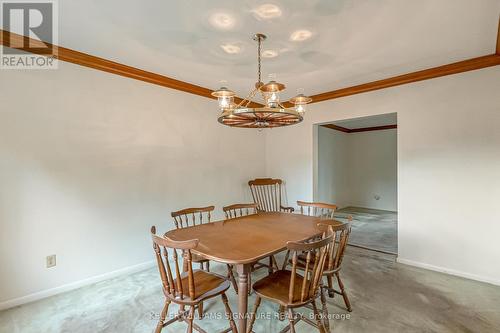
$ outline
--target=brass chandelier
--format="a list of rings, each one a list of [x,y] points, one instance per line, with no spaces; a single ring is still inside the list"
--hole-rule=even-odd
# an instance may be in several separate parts
[[[294,106],[289,108],[283,106],[280,102],[279,93],[285,89],[285,85],[276,81],[272,80],[265,84],[261,80],[261,43],[268,37],[259,33],[252,38],[258,43],[258,79],[254,89],[242,100],[237,105],[234,101],[235,93],[224,86],[213,92],[212,96],[217,97],[221,114],[218,119],[221,124],[233,127],[250,128],[269,128],[285,126],[296,124],[302,121],[305,113],[305,105],[310,102],[312,98],[299,94],[288,101]],[[263,101],[263,104],[255,102],[256,97],[260,96]],[[257,104],[262,106],[256,107],[250,107]]]

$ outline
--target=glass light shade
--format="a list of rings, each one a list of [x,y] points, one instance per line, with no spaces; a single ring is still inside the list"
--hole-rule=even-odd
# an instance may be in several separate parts
[[[296,104],[295,107],[295,111],[299,112],[298,113],[302,115],[305,114],[306,109],[306,105],[304,104]]]
[[[219,107],[221,110],[224,109],[229,108],[233,103],[233,97],[231,96],[219,96],[218,99]]]
[[[296,111],[302,115],[305,113],[306,109],[306,104],[311,102],[313,100],[309,97],[305,96],[301,93],[299,94],[291,99],[290,98],[290,103],[294,104],[295,108],[295,112]]]
[[[222,110],[226,109],[233,105],[233,102],[235,94],[234,92],[230,90],[225,87],[222,87],[217,90],[212,92],[211,95],[215,97],[217,97],[218,101],[219,107]]]
[[[272,91],[274,92],[268,92],[264,93],[264,94],[266,101],[267,106],[271,108],[275,108],[279,107],[279,103],[280,99],[279,96],[279,92],[278,92]]]

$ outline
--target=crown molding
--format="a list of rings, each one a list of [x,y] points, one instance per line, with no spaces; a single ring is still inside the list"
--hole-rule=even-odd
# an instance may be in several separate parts
[[[320,126],[328,128],[335,130],[346,133],[354,133],[372,131],[382,130],[393,129],[397,129],[397,124],[378,126],[368,127],[351,129],[340,126],[333,124],[326,124]]]
[[[385,79],[363,84],[346,88],[331,91],[311,96],[312,100],[311,103],[315,103],[328,100],[387,88],[435,78],[485,68],[500,65],[500,55],[492,54],[491,55],[483,56],[428,69],[410,73]],[[283,105],[288,107],[292,105],[287,102]]]
[[[133,67],[63,47],[46,43],[4,30],[0,30],[0,44],[9,47],[12,41],[17,45],[40,45],[47,44],[52,46],[57,59],[82,66],[146,82],[213,99],[210,89]],[[435,78],[500,65],[500,20],[496,46],[496,53],[419,71],[354,86],[331,91],[311,96],[313,103],[367,92]],[[251,102],[249,107],[262,107],[262,104]],[[284,107],[291,107],[292,103],[284,102]],[[235,102],[239,103],[242,99],[235,96]],[[30,52],[32,51],[22,47],[20,49]]]
[[[74,50],[44,42],[1,29],[0,44],[9,47],[12,45],[30,45],[41,48],[52,45],[54,56],[59,60],[98,70],[130,78],[161,86],[205,97],[215,99],[211,94],[213,90],[158,74],[150,72],[130,66]],[[35,48],[35,52],[23,46],[24,47],[15,47],[24,51],[40,54]],[[250,107],[260,107],[263,105],[256,103],[251,103]],[[235,96],[235,102],[239,103],[242,99]]]

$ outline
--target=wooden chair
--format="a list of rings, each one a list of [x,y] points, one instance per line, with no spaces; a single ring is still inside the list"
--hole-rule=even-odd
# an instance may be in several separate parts
[[[324,224],[328,226],[329,232],[332,236],[334,241],[329,249],[324,265],[323,275],[327,278],[328,285],[326,287],[323,283],[322,286],[328,293],[330,298],[333,298],[335,294],[342,295],[345,304],[348,311],[352,313],[352,308],[346,292],[345,287],[340,277],[340,271],[343,258],[351,230],[351,225],[352,217],[349,215],[347,223],[334,226],[325,221]],[[297,269],[304,271],[306,268],[306,256],[302,253],[298,258]],[[321,294],[321,299],[323,312],[326,312],[326,300],[323,292]],[[337,280],[340,290],[334,289],[333,284],[334,276]],[[328,330],[328,321],[324,321]],[[287,261],[288,257],[284,259]]]
[[[327,289],[330,298],[333,298],[336,293],[342,296],[347,309],[350,313],[352,309],[345,287],[341,279],[340,274],[341,266],[345,250],[348,244],[348,240],[351,232],[352,216],[348,216],[348,222],[343,225],[337,226],[329,226],[331,231],[333,233],[335,241],[328,255],[328,259],[325,264],[324,275],[327,278],[328,286],[324,288]],[[334,289],[334,282],[333,284],[334,276],[337,280],[340,290]]]
[[[211,222],[211,214],[215,208],[214,206],[207,206],[209,207],[193,208],[188,208],[177,211],[171,213],[171,215],[174,220],[175,227],[178,229],[197,225]],[[207,259],[196,254],[192,254],[192,262],[198,263],[200,265],[200,269],[204,269],[209,272],[210,270],[210,261]],[[228,276],[235,290],[237,291],[237,284],[233,274],[232,267],[229,265],[227,265],[228,272]]]
[[[281,197],[282,191],[282,185],[283,181],[281,179],[263,178],[255,179],[248,182],[252,195],[254,202],[258,205],[257,209],[260,211],[273,212],[288,212],[290,213],[294,211],[294,207],[286,207],[282,205]]]
[[[279,305],[288,310],[288,317],[290,324],[280,332],[285,332],[289,330],[293,333],[295,333],[295,325],[298,321],[302,320],[316,327],[322,333],[326,331],[325,325],[321,319],[316,303],[316,299],[319,293],[323,293],[323,289],[320,287],[325,261],[332,245],[333,240],[333,236],[327,232],[322,239],[307,243],[291,242],[286,243],[288,250],[293,253],[292,258],[292,266],[291,271],[287,270],[280,270],[258,281],[253,285],[253,289],[257,295],[252,313],[250,319],[249,327],[247,332],[251,332],[255,319],[257,310],[260,305],[262,297]],[[293,309],[306,306],[312,305],[316,322],[300,314],[295,316]],[[305,269],[302,275],[298,274],[299,255],[306,254]],[[327,319],[327,312],[323,314]]]
[[[300,212],[302,215],[318,217],[324,219],[333,219],[335,211],[337,208],[337,206],[333,204],[311,202],[297,201],[297,205],[299,206]],[[292,262],[287,261],[289,257],[289,252],[288,250],[285,256],[285,261],[283,262],[282,269],[286,269],[284,268]]]
[[[214,206],[207,206],[209,207],[193,208],[188,208],[177,211],[171,213],[171,215],[174,220],[175,227],[178,229],[197,225],[211,222],[211,214],[215,208]],[[196,254],[193,254],[192,261],[199,264],[201,269],[210,270],[209,260],[200,256]]]
[[[332,204],[312,202],[297,201],[297,205],[298,205],[300,209],[300,213],[303,215],[312,216],[328,219],[334,219],[334,214],[338,207],[336,205]]]
[[[328,254],[328,258],[323,274],[327,280],[327,286],[323,286],[328,292],[329,297],[333,298],[335,294],[342,295],[345,304],[348,311],[352,313],[352,308],[344,285],[341,279],[340,274],[341,265],[345,249],[346,249],[351,229],[352,215],[347,217],[349,223],[333,228],[331,231],[334,236],[335,242],[331,248],[331,253]],[[312,203],[297,201],[301,214],[310,216],[314,216],[332,220],[337,206],[333,204],[317,203]],[[334,289],[334,279],[336,277],[340,290]],[[284,266],[290,263],[288,261],[289,254],[285,256]],[[304,262],[304,257],[300,255],[299,259]]]
[[[235,204],[223,207],[223,210],[225,214],[226,219],[231,219],[235,218],[249,215],[258,213],[257,212],[257,206],[259,206],[255,203],[251,203],[253,204]]]
[[[207,272],[203,270],[193,270],[191,250],[198,245],[198,240],[176,241],[156,235],[156,228],[153,226],[151,230],[153,245],[162,283],[163,291],[166,297],[165,304],[161,313],[155,332],[159,333],[164,327],[177,321],[186,321],[188,325],[187,333],[193,333],[193,328],[200,332],[206,332],[193,322],[195,307],[200,307],[203,301],[220,295],[224,304],[226,313],[229,319],[231,327],[221,332],[227,332],[231,331],[237,333],[237,329],[233,317],[225,292],[229,289],[230,285],[229,281],[225,278],[214,273]],[[178,314],[173,318],[166,321],[169,307],[171,303],[179,304],[180,308]],[[178,250],[186,263],[187,270],[182,272],[180,270]],[[190,307],[188,311],[184,310],[186,306]],[[174,265],[174,269],[170,268]]]

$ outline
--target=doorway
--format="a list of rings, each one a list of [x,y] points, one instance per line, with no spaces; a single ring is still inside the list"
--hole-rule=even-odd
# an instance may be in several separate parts
[[[390,254],[397,254],[397,117],[396,113],[344,120],[318,125],[316,132],[317,147],[315,187],[315,201],[335,203],[339,208],[335,216],[338,220],[346,220],[349,215],[353,217],[351,237],[349,241],[350,245]]]

